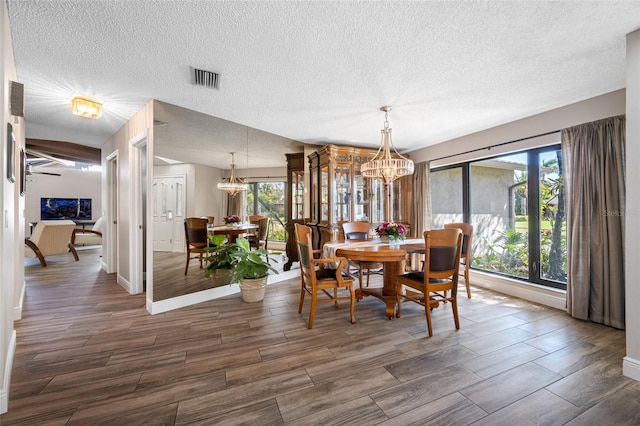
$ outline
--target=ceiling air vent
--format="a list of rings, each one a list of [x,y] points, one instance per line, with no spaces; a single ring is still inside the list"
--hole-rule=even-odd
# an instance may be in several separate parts
[[[199,86],[202,86],[210,88],[219,89],[219,82],[220,78],[219,74],[211,71],[203,70],[192,67],[192,84]]]

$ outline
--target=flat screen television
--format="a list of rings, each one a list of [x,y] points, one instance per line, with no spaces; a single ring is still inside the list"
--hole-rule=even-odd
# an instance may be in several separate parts
[[[41,198],[41,220],[61,220],[65,219],[76,220],[92,220],[92,206],[91,199],[83,198]]]

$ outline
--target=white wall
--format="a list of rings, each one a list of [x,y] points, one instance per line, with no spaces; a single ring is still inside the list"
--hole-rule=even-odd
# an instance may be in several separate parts
[[[24,119],[10,116],[9,103],[9,81],[18,81],[15,65],[6,2],[4,0],[0,8],[0,44],[1,48],[0,61],[0,71],[2,79],[0,86],[0,113],[3,118],[0,127],[0,164],[0,216],[0,352],[0,413],[7,412],[10,381],[16,340],[13,322],[15,318],[19,318],[24,287],[23,257],[24,253],[23,233],[24,219],[24,200],[19,194],[19,172],[18,161],[20,149],[24,147]],[[16,141],[14,157],[10,159],[15,166],[16,181],[12,183],[6,179],[7,149],[7,123],[11,123]]]
[[[217,189],[217,183],[222,181],[222,170],[210,167],[199,165],[195,165],[195,195],[193,203],[187,205],[187,207],[193,206],[193,217],[214,216],[216,224],[222,224],[222,219],[225,215],[227,204],[227,193]]]
[[[517,140],[560,130],[576,125],[625,113],[625,90],[619,90],[543,113],[483,131],[434,145],[409,153],[412,160],[416,162],[428,161],[473,150],[485,148],[493,145]],[[431,164],[431,167],[438,166],[510,152],[553,143],[558,141],[557,136],[551,135],[546,137],[542,137],[535,141],[528,140],[503,146],[437,161]]]
[[[114,152],[118,152],[118,210],[116,218],[110,217],[109,211],[105,216],[106,221],[105,234],[117,233],[118,237],[117,256],[117,282],[129,291],[135,291],[130,287],[132,251],[130,245],[130,229],[132,216],[132,197],[130,141],[143,132],[146,132],[148,141],[147,156],[147,164],[151,165],[153,156],[153,101],[151,101],[138,112],[102,146],[102,205],[106,211],[106,199],[111,185],[107,180],[107,173],[108,167],[107,160]],[[147,240],[147,246],[152,248],[152,243]],[[109,240],[108,236],[104,235],[103,240]],[[108,250],[108,247],[103,246],[103,250]],[[146,183],[151,186],[151,181]],[[150,187],[148,193],[151,194]]]
[[[640,185],[640,169],[636,166],[640,156],[640,29],[627,36],[627,70],[626,133],[626,189],[625,238],[625,274],[626,290],[625,294],[626,310],[626,356],[623,363],[623,374],[640,381],[640,309],[640,286],[638,278],[640,274],[640,242],[638,238],[638,228],[640,228],[640,194],[637,189]]]
[[[25,208],[26,236],[29,232],[28,225],[29,222],[36,222],[40,220],[40,199],[53,197],[62,198],[88,198],[92,199],[92,218],[95,222],[102,214],[102,194],[101,173],[98,171],[85,171],[73,169],[58,168],[46,167],[47,172],[61,173],[61,176],[55,176],[39,174],[33,174],[27,178],[27,190],[25,198]]]

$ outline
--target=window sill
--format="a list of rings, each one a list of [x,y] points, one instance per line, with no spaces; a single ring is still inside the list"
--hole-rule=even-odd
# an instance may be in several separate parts
[[[473,286],[477,286],[513,296],[536,303],[562,310],[566,310],[566,291],[564,290],[547,287],[532,283],[528,283],[502,276],[471,270],[470,273],[470,280]]]

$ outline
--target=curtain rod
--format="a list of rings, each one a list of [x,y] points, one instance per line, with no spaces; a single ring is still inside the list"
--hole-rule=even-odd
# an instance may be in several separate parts
[[[560,132],[563,130],[554,130],[556,131],[551,131],[532,136],[522,138],[497,144],[492,145],[463,152],[449,155],[427,161],[433,162],[431,161],[436,161],[467,154],[485,150],[490,150],[494,148],[531,139],[545,136]]]
[[[249,177],[244,177],[244,179],[284,179],[286,182],[287,177],[285,176],[247,176]]]

